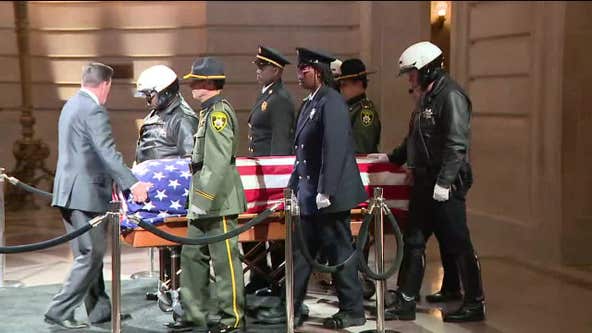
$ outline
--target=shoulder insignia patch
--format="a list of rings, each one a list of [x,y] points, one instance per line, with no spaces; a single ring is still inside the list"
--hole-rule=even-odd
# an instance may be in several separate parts
[[[222,131],[227,125],[228,121],[228,117],[227,116],[224,112],[216,111],[212,113],[211,118],[211,122],[214,129],[218,132]]]
[[[261,105],[261,109],[264,113],[267,109],[268,103],[266,102],[268,101],[263,101],[263,103]]]
[[[370,126],[373,122],[374,118],[374,116],[373,112],[365,109],[361,112],[362,125],[366,127]]]

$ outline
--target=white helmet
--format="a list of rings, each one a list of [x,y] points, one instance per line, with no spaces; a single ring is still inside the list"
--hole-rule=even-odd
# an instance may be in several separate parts
[[[334,77],[342,75],[341,74],[341,69],[342,61],[338,59],[336,59],[330,63],[330,68],[332,73]]]
[[[413,69],[420,70],[435,60],[443,54],[441,49],[432,43],[427,41],[422,41],[409,46],[401,55],[399,59],[399,69],[400,67],[399,75],[406,73]]]
[[[159,93],[169,86],[177,80],[177,74],[172,69],[165,65],[155,65],[144,70],[140,75],[137,81],[135,97],[144,97],[155,92]]]

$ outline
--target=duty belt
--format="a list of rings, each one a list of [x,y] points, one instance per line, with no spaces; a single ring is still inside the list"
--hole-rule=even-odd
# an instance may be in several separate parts
[[[194,174],[197,172],[201,171],[201,170],[203,167],[203,161],[195,163],[192,163],[194,162],[189,163],[189,168],[191,173]],[[231,165],[235,165],[236,161],[236,157],[234,156],[232,156],[230,162]]]

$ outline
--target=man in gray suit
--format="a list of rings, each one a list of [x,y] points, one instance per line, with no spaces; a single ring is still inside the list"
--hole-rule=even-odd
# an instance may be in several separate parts
[[[61,211],[65,228],[69,232],[85,225],[93,218],[107,212],[114,180],[123,190],[129,189],[135,201],[140,202],[146,201],[151,184],[138,181],[123,161],[121,154],[116,150],[108,115],[104,106],[110,91],[113,68],[99,63],[91,63],[84,67],[82,78],[82,87],[79,92],[68,100],[62,109],[59,120],[58,160],[53,192],[52,206],[59,207]],[[88,327],[87,323],[74,319],[74,310],[84,301],[89,321],[94,324],[110,321],[111,307],[109,298],[106,294],[102,272],[103,266],[103,257],[106,250],[106,232],[108,224],[103,223],[71,241],[71,248],[75,259],[70,272],[60,292],[55,295],[45,315],[46,322],[70,329],[78,329]]]

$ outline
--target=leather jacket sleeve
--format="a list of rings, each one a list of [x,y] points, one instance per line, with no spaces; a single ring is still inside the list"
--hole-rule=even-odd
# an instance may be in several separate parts
[[[444,140],[442,155],[442,165],[437,178],[437,184],[449,189],[456,179],[460,168],[465,161],[469,145],[470,133],[470,103],[466,97],[459,91],[453,90],[448,93],[442,112],[441,118],[443,129],[442,136]]]
[[[406,163],[407,159],[407,145],[408,137],[405,137],[402,143],[397,147],[389,154],[387,155],[391,163],[394,163],[398,165],[402,165]]]
[[[194,143],[193,137],[197,129],[198,122],[197,118],[183,115],[180,119],[178,124],[177,143],[177,147],[180,157],[189,157],[191,156]]]

